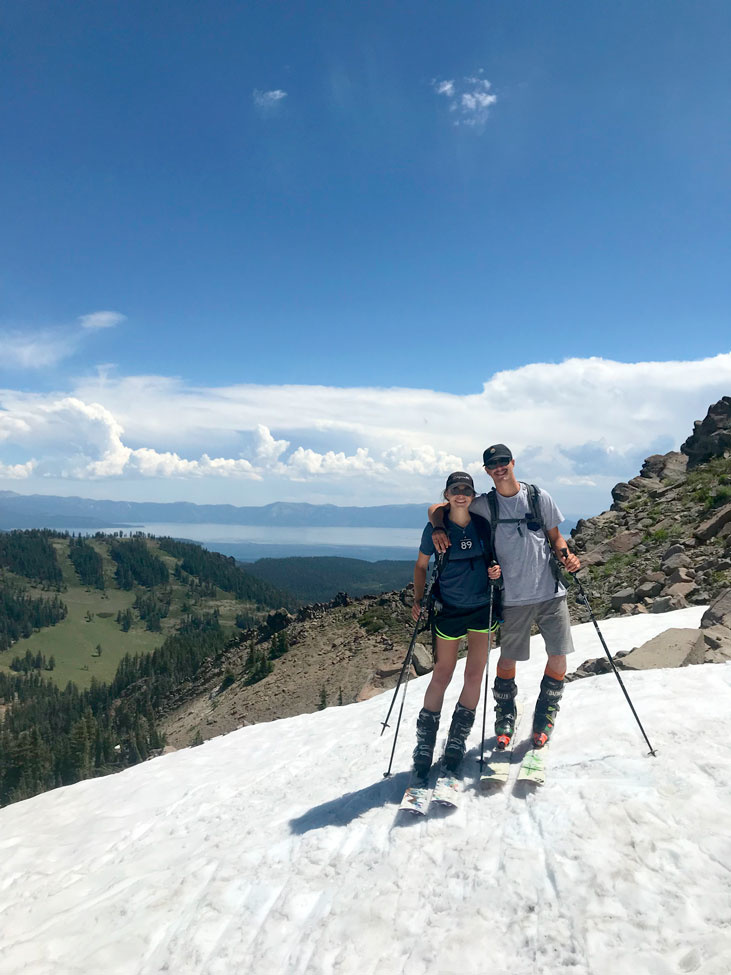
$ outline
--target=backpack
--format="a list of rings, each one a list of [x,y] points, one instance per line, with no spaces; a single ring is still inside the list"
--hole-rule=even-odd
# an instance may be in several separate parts
[[[497,524],[515,524],[520,535],[522,536],[521,524],[525,524],[528,530],[537,531],[539,527],[543,534],[549,557],[549,562],[555,582],[555,592],[557,592],[562,576],[562,569],[555,556],[542,515],[540,504],[540,489],[534,484],[518,482],[527,489],[529,512],[518,518],[500,518],[496,488],[494,487],[487,493],[487,499],[490,511],[490,527],[494,536]]]

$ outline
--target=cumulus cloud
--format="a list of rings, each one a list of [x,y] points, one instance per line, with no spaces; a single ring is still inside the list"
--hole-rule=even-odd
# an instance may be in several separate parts
[[[497,96],[491,92],[492,84],[483,77],[484,72],[481,68],[477,75],[465,77],[459,80],[433,80],[432,86],[436,94],[447,99],[449,112],[453,114],[455,127],[461,125],[476,128],[484,126],[491,108],[497,101]]]
[[[290,445],[289,441],[283,440],[276,440],[267,427],[261,424],[257,424],[255,434],[255,454],[257,459],[264,465],[270,465],[276,463],[281,455],[287,450]]]
[[[279,105],[287,96],[287,92],[281,89],[267,90],[254,89],[252,93],[252,97],[255,108],[262,114],[266,114],[271,112],[276,109]]]
[[[588,511],[586,499],[595,498],[593,511],[607,506],[611,485],[636,474],[643,457],[679,446],[711,404],[731,389],[731,353],[694,361],[623,363],[598,358],[572,359],[559,363],[536,363],[492,375],[480,390],[461,395],[422,389],[242,385],[218,388],[195,387],[165,376],[87,379],[67,395],[34,395],[8,390],[0,394],[0,463],[37,462],[30,477],[109,478],[266,479],[268,487],[310,481],[326,484],[336,498],[338,482],[348,483],[347,495],[352,503],[373,503],[387,499],[412,500],[437,495],[447,473],[462,468],[478,476],[478,483],[489,484],[481,467],[481,451],[492,442],[507,442],[516,456],[520,477],[560,489],[559,498]]]
[[[115,327],[126,320],[126,316],[118,312],[112,311],[99,311],[80,316],[78,320],[82,328],[89,330],[97,330]]]
[[[15,480],[27,479],[32,473],[36,465],[36,461],[32,459],[22,464],[8,465],[0,463],[0,478]]]

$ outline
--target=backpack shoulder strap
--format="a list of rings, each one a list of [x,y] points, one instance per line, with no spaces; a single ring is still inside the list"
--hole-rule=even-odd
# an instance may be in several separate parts
[[[498,505],[496,488],[494,486],[487,494],[487,500],[489,507],[490,515],[489,522],[492,533],[494,534],[495,528],[498,522],[499,515],[498,510]]]
[[[540,489],[534,484],[526,484],[529,506],[532,518],[540,524],[543,531],[546,532],[544,521],[542,514],[540,502]]]

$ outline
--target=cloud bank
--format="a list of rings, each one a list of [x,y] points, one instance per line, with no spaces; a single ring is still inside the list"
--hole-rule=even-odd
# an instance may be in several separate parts
[[[693,420],[704,416],[708,405],[731,390],[731,353],[696,361],[625,363],[596,358],[532,364],[495,374],[475,394],[459,395],[431,390],[242,385],[218,388],[193,387],[168,377],[152,376],[89,379],[60,394],[32,394],[10,390],[0,392],[0,478],[39,482],[44,478],[90,481],[182,480],[199,484],[217,481],[265,482],[268,491],[307,499],[314,485],[343,502],[343,492],[353,504],[413,500],[435,495],[449,471],[463,468],[481,476],[481,451],[491,442],[508,442],[517,458],[520,477],[560,487],[562,496],[607,499],[610,485],[636,473],[644,455],[676,448],[691,432]]]

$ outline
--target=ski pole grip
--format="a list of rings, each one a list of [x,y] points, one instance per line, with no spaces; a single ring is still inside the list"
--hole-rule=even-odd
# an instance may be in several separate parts
[[[560,551],[564,559],[568,559],[569,551],[568,547],[563,547]],[[565,571],[569,571],[571,575],[576,575],[576,572],[570,572],[570,569]]]

